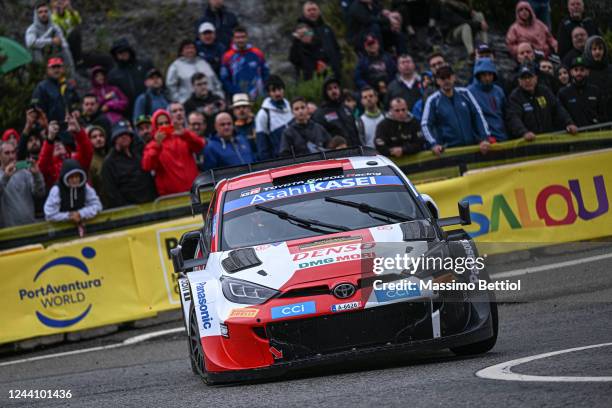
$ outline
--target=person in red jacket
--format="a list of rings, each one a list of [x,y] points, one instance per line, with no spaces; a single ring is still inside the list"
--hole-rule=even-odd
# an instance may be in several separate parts
[[[48,128],[47,137],[43,144],[38,161],[38,166],[44,177],[47,188],[53,186],[58,180],[64,159],[71,158],[77,160],[83,169],[87,172],[90,166],[93,155],[93,147],[84,129],[81,128],[78,121],[79,113],[75,111],[71,114],[66,114],[67,130],[74,139],[76,147],[74,151],[65,145],[59,139],[60,127],[57,121],[51,121]]]
[[[201,152],[206,143],[205,139],[200,138],[193,132],[185,128],[185,112],[182,104],[175,102],[169,105],[170,113],[164,110],[159,110],[154,113],[152,123],[152,133],[155,137],[146,145],[141,163],[144,171],[154,171],[156,188],[159,195],[165,195],[184,192],[190,190],[193,180],[198,176],[198,169],[193,154]]]

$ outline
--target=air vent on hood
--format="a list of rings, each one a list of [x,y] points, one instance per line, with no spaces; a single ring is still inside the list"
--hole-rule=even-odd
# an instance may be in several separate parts
[[[252,248],[244,248],[242,249],[234,250],[230,252],[227,258],[222,261],[222,265],[225,270],[229,273],[235,273],[245,269],[248,269],[262,264],[262,261],[258,258],[254,249]]]
[[[436,239],[436,234],[432,224],[425,220],[416,220],[399,224],[403,234],[403,241],[418,241],[425,240],[430,241]]]

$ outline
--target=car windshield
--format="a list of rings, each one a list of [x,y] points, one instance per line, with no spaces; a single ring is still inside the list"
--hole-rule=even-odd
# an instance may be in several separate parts
[[[354,171],[327,180],[312,182],[305,180],[301,182],[293,182],[289,187],[266,185],[226,193],[224,200],[221,239],[222,250],[226,250],[269,243],[285,241],[339,232],[338,226],[354,230],[401,222],[403,220],[424,218],[422,214],[402,180],[388,168],[377,168],[378,172],[358,173]],[[362,204],[361,209],[346,205],[346,201]],[[335,202],[333,198],[339,199],[345,203]]]

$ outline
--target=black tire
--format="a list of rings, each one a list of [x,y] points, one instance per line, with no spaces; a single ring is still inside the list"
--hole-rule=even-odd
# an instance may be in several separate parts
[[[449,349],[454,353],[458,355],[465,356],[483,354],[489,351],[493,348],[496,343],[497,338],[498,334],[498,317],[497,302],[489,302],[494,334],[488,339],[479,342],[456,347]]]
[[[190,309],[189,318],[189,332],[188,341],[190,360],[192,369],[195,374],[201,377],[204,382],[208,384],[209,382],[208,374],[206,370],[204,357],[205,355],[202,347],[199,329],[194,306],[192,302]]]

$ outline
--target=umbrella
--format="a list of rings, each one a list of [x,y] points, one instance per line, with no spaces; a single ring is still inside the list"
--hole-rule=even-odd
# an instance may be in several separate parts
[[[30,52],[18,43],[6,37],[0,37],[0,75],[5,74],[23,65],[30,63],[32,59]]]

